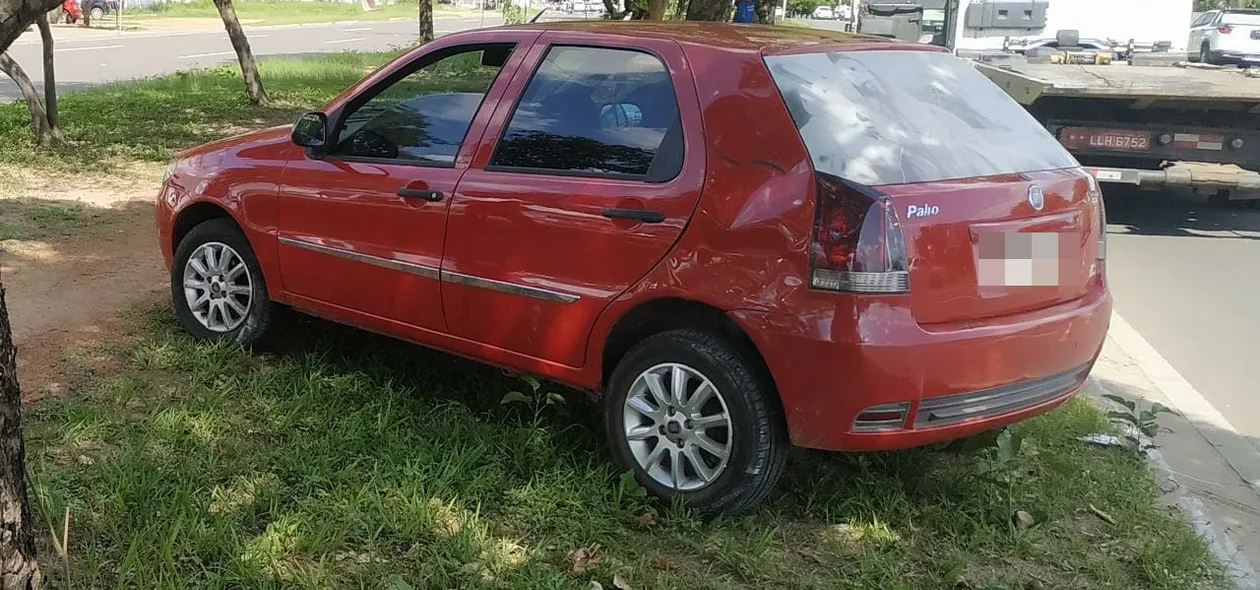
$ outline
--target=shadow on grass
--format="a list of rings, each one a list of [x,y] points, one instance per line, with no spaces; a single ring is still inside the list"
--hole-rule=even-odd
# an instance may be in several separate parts
[[[287,318],[282,339],[250,355],[233,346],[195,344],[180,332],[163,308],[145,318],[147,337],[129,356],[131,366],[85,397],[48,400],[32,408],[28,435],[31,469],[42,514],[59,515],[66,506],[79,518],[76,575],[86,585],[201,587],[407,587],[425,587],[585,588],[620,575],[636,588],[952,588],[963,578],[976,587],[1013,587],[1037,580],[1050,587],[1216,588],[1221,579],[1201,543],[1178,517],[1157,505],[1158,492],[1140,460],[1082,444],[1074,437],[1107,427],[1097,410],[1082,401],[1023,425],[1028,453],[1022,460],[1030,475],[1012,488],[1011,504],[1038,515],[1037,527],[1011,534],[1005,487],[979,476],[978,459],[919,450],[851,455],[797,451],[778,494],[753,516],[705,521],[682,509],[652,502],[608,466],[597,408],[570,391],[567,402],[535,414],[499,401],[522,382],[476,363],[304,316]],[[597,543],[599,558],[588,571],[573,572],[567,553]],[[1091,503],[1111,512],[1118,524],[1106,526],[1087,510]]]

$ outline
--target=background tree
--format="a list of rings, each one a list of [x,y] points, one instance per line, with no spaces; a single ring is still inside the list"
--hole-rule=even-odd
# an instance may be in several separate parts
[[[24,446],[21,430],[21,395],[16,373],[16,353],[4,297],[3,284],[0,280],[0,590],[34,590],[42,587],[42,577],[36,559],[36,549],[25,479]]]
[[[232,4],[231,0],[213,0],[222,20],[234,50],[237,55],[246,89],[251,103],[257,105],[266,102],[266,96],[262,81],[246,35],[239,21]]]
[[[419,0],[419,44],[425,44],[430,42],[435,38],[433,18],[433,0]]]
[[[36,21],[40,32],[42,47],[45,108],[47,125],[54,139],[60,139],[61,135],[58,120],[58,105],[54,66],[54,42],[48,18],[47,11]]]
[[[774,21],[774,10],[782,4],[774,0],[755,0],[754,5],[757,22],[761,24],[772,24]]]
[[[18,87],[27,106],[30,114],[37,143],[44,144],[52,141],[55,136],[49,124],[47,114],[38,92],[25,70],[6,52],[0,54],[0,70],[10,77]]]
[[[61,0],[0,0],[0,53],[6,52],[12,42],[37,20],[39,16],[60,5]]]

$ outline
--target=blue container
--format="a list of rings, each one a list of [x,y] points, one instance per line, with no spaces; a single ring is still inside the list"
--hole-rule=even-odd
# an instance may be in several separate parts
[[[736,2],[736,6],[734,15],[733,22],[738,23],[752,23],[756,22],[756,16],[753,0],[741,0]]]

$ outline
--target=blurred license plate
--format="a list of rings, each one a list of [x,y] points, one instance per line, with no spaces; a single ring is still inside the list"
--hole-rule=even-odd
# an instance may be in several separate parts
[[[1062,144],[1069,149],[1094,149],[1140,151],[1150,150],[1150,133],[1137,131],[1072,127],[1066,127],[1061,130],[1059,138]]]

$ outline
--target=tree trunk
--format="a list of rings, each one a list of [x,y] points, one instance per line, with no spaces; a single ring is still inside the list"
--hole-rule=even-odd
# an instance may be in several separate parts
[[[432,4],[433,0],[419,0],[419,44],[423,45],[434,40],[433,6]]]
[[[16,352],[4,298],[4,285],[0,282],[0,590],[34,590],[42,587],[42,578],[36,559],[36,547],[26,489],[24,459],[24,447],[21,429],[21,395],[16,373]]]
[[[60,132],[58,118],[58,106],[54,62],[54,41],[46,13],[37,22],[41,37],[43,52],[44,104],[47,122],[50,130],[54,137],[60,138]]]
[[[648,0],[648,11],[647,20],[655,20],[657,21],[664,20],[668,0]]]
[[[27,27],[35,22],[39,16],[59,6],[62,0],[24,0],[18,1],[6,0],[0,2],[0,53],[5,52],[13,42],[25,31]]]
[[[29,77],[17,62],[6,53],[0,53],[0,70],[9,76],[18,87],[28,107],[34,129],[36,142],[41,145],[47,144],[55,139],[55,135],[49,125],[46,112],[35,87]]]
[[[238,57],[247,93],[251,102],[256,105],[262,104],[266,101],[266,97],[262,81],[246,35],[241,26],[234,9],[231,0],[214,0],[232,45]]]
[[[774,11],[780,4],[774,0],[754,0],[754,6],[757,22],[761,24],[774,24]]]
[[[731,0],[690,0],[687,11],[686,20],[693,21],[717,21],[721,22],[729,20],[732,10],[733,5]]]

